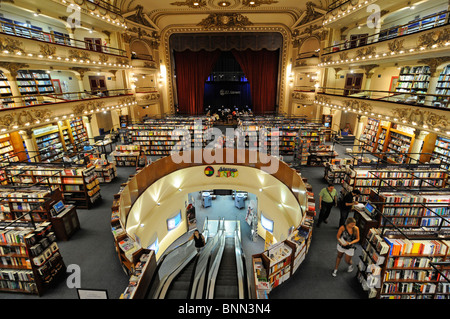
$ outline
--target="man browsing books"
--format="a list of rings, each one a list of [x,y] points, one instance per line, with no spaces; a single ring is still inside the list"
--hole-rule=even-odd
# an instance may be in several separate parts
[[[358,205],[358,201],[354,200],[355,197],[360,195],[361,194],[359,190],[355,189],[350,192],[348,192],[343,196],[342,201],[339,208],[340,210],[340,214],[339,227],[343,226],[345,223],[351,210],[352,210],[353,206]]]
[[[318,221],[317,223],[317,227],[321,227],[320,226],[322,222],[326,223],[328,222],[327,220],[330,214],[333,205],[337,206],[337,192],[333,184],[329,184],[327,187],[323,188],[319,194],[320,199],[319,200],[319,207],[320,211]]]

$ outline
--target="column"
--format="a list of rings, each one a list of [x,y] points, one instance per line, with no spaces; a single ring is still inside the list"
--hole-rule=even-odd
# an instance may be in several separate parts
[[[20,92],[18,88],[17,82],[16,78],[17,74],[13,75],[15,74],[4,72],[6,73],[4,73],[6,77],[8,82],[11,89],[12,96],[16,97],[18,98],[13,98],[13,99],[15,103],[16,107],[23,106]]]
[[[92,130],[91,122],[92,118],[92,114],[88,114],[90,115],[84,116],[82,118],[85,125],[89,141],[89,144],[93,144],[94,142],[94,136]]]
[[[416,130],[415,133],[415,139],[411,149],[411,158],[410,163],[414,164],[418,162],[420,159],[420,154],[417,154],[421,152],[424,142],[425,137],[429,134],[429,132]]]
[[[39,154],[37,146],[32,137],[33,133],[31,129],[27,129],[19,132],[25,144],[27,152],[32,162],[38,162],[39,158],[34,156]]]
[[[354,133],[355,137],[355,141],[353,151],[356,152],[361,152],[359,139],[363,131],[364,123],[362,120],[362,116],[358,114],[357,117]]]

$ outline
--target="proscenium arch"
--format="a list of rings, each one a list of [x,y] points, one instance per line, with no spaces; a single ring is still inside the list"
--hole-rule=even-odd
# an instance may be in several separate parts
[[[161,255],[173,242],[186,232],[187,227],[185,215],[185,209],[189,194],[208,189],[220,189],[243,190],[258,196],[258,222],[262,211],[265,217],[274,220],[274,230],[273,234],[276,240],[282,240],[287,237],[289,228],[299,226],[304,218],[307,207],[306,187],[300,175],[285,163],[280,161],[278,171],[273,174],[269,174],[261,170],[261,163],[238,163],[239,159],[234,163],[190,163],[174,164],[170,156],[158,160],[145,168],[133,177],[121,193],[119,207],[120,221],[130,238],[138,241],[143,248],[149,247],[157,236],[160,248],[157,257]],[[227,177],[205,176],[204,169],[208,166],[212,166],[216,174],[220,167],[238,169],[238,177]],[[182,216],[182,224],[172,231],[168,232],[166,221],[181,210]],[[266,231],[259,226],[258,233],[264,237]],[[252,151],[244,151],[247,156]]]
[[[275,32],[280,33],[283,39],[282,45],[280,49],[279,77],[277,91],[277,101],[280,111],[287,108],[288,99],[285,97],[288,89],[287,82],[287,67],[290,51],[289,43],[291,42],[291,33],[288,27],[283,25],[275,26],[276,25],[268,27],[266,26],[250,26],[243,29],[239,28],[227,30],[222,30],[216,29],[206,30],[199,27],[179,27],[171,26],[161,31],[161,35],[164,51],[164,55],[160,56],[164,58],[163,64],[166,66],[168,75],[167,80],[167,90],[166,90],[168,105],[167,104],[168,112],[172,114],[176,111],[174,110],[175,100],[174,89],[176,86],[174,79],[173,64],[174,66],[173,57],[171,56],[170,39],[171,35],[181,33],[209,33],[226,32],[247,33],[262,32],[260,33]]]

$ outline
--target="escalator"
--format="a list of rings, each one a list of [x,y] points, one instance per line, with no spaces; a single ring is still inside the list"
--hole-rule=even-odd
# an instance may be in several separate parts
[[[147,298],[152,299],[244,299],[249,297],[248,289],[249,285],[245,267],[245,258],[241,246],[239,224],[230,226],[231,221],[220,220],[217,224],[217,231],[214,235],[208,232],[206,245],[198,254],[191,240],[176,247],[163,256],[157,266],[156,272],[147,293]],[[235,228],[234,230],[226,229],[226,224],[228,228]]]
[[[214,299],[238,299],[239,295],[238,283],[237,270],[234,237],[227,237],[225,240],[225,245],[221,262],[219,268],[217,276],[215,282],[215,286]]]
[[[221,250],[212,263],[209,269],[208,280],[208,285],[206,293],[206,298],[211,299],[245,299],[249,297],[249,285],[248,278],[246,273],[245,260],[241,244],[240,235],[239,222],[235,221],[234,230],[224,230],[221,240]]]
[[[171,284],[165,295],[165,299],[188,299],[191,287],[191,284],[193,275],[197,261],[197,257],[191,260],[179,273],[174,279]]]

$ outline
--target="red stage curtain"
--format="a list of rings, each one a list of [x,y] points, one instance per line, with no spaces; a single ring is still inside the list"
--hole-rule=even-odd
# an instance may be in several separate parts
[[[202,114],[204,110],[203,104],[205,83],[220,55],[221,51],[217,50],[211,52],[203,50],[196,52],[187,50],[180,52],[174,52],[175,64],[175,69],[177,80],[178,103],[179,113],[184,114],[195,115]]]
[[[234,56],[240,65],[248,80],[250,85],[252,104],[252,112],[255,114],[262,114],[275,111],[277,90],[279,51],[270,51],[265,49],[257,51],[249,49],[243,51],[231,50]]]

